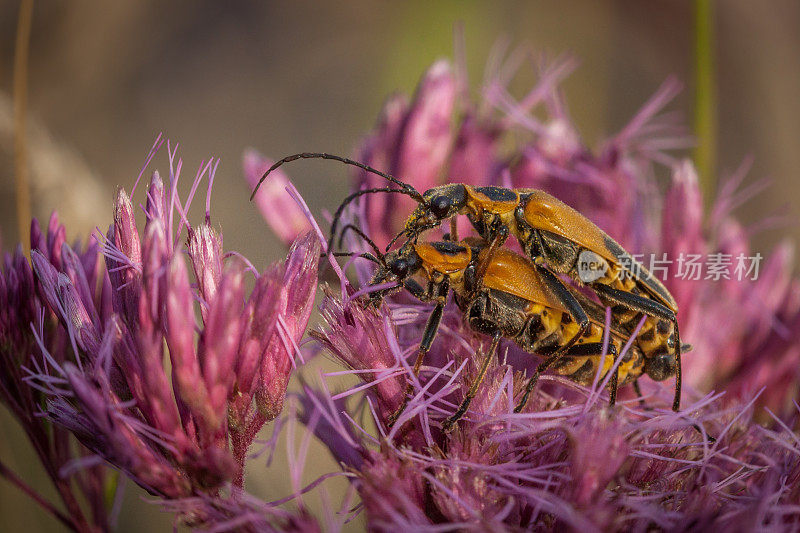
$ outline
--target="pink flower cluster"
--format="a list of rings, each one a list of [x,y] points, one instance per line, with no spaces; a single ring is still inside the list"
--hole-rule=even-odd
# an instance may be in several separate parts
[[[512,413],[525,370],[530,373],[537,359],[504,342],[467,414],[454,432],[441,432],[441,422],[456,409],[477,372],[476,363],[488,340],[468,330],[457,308],[451,303],[405,413],[391,429],[387,418],[400,404],[413,357],[430,309],[402,293],[377,310],[362,307],[347,294],[342,298],[328,292],[322,307],[326,328],[314,334],[362,383],[340,394],[305,388],[303,421],[322,420],[311,427],[353,477],[370,529],[423,531],[552,529],[613,530],[755,529],[792,530],[800,526],[800,441],[797,437],[800,407],[794,400],[800,378],[800,347],[796,335],[800,322],[800,282],[791,276],[791,246],[783,244],[769,256],[758,280],[668,280],[678,303],[683,338],[695,347],[684,356],[685,389],[682,413],[669,412],[672,382],[656,383],[643,378],[644,404],[623,389],[619,406],[609,410],[602,387],[584,389],[560,377],[544,376],[524,413]],[[570,120],[556,84],[573,66],[568,60],[541,70],[540,83],[518,101],[506,89],[516,67],[514,55],[508,62],[491,64],[479,104],[464,98],[464,82],[446,62],[438,62],[424,76],[412,101],[397,95],[386,104],[374,132],[364,141],[355,158],[401,178],[421,191],[444,182],[543,188],[581,211],[633,253],[751,253],[750,231],[740,226],[730,212],[754,191],[737,191],[741,172],[725,183],[709,214],[705,213],[693,166],[669,154],[687,145],[687,139],[669,115],[658,115],[679,88],[668,80],[625,128],[594,152],[585,146]],[[402,195],[366,195],[346,216],[383,245],[399,230],[415,203]],[[355,189],[387,185],[371,174],[358,173]],[[372,264],[355,260],[356,277],[363,283],[370,278]],[[352,235],[343,247],[352,251],[367,251],[362,240]],[[672,175],[662,195],[656,167],[666,168]]]
[[[65,243],[65,231],[54,215],[45,236],[33,220],[31,267],[20,252],[7,258],[0,287],[3,401],[15,409],[58,486],[64,484],[63,499],[71,498],[70,471],[87,478],[86,468],[106,462],[127,475],[152,494],[168,500],[217,497],[231,485],[242,487],[246,455],[262,425],[280,415],[289,378],[296,364],[297,346],[310,318],[317,284],[318,242],[310,233],[297,238],[285,261],[260,272],[241,256],[224,253],[222,236],[211,224],[208,206],[204,223],[192,227],[185,216],[197,188],[207,176],[210,194],[215,168],[212,159],[200,167],[186,202],[178,198],[177,189],[182,163],[168,144],[170,171],[167,185],[155,171],[145,193],[143,231],[137,226],[133,204],[124,189],[117,192],[112,226],[85,247]],[[103,511],[105,472],[99,469],[97,477],[79,485],[95,510],[94,522],[84,517],[78,504],[69,508],[68,526],[78,530],[107,529],[109,516]],[[70,455],[69,433],[83,445],[77,458]],[[200,525],[218,514],[205,516],[197,509],[189,516]],[[147,162],[162,144],[158,140]],[[184,226],[186,247],[180,246]]]

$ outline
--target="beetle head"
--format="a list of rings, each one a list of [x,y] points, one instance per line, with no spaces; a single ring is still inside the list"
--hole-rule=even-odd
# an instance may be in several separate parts
[[[404,281],[416,273],[422,266],[422,260],[416,252],[413,245],[409,242],[400,249],[386,253],[383,257],[383,263],[379,265],[369,285],[372,286],[387,283],[397,282],[398,286],[392,288],[374,292],[370,294],[369,302],[374,305],[379,305],[380,301],[386,296],[402,288]]]
[[[439,226],[442,222],[458,214],[467,205],[468,195],[465,186],[461,184],[450,184],[431,188],[422,195],[423,201],[414,211],[407,220],[404,233],[413,238],[425,231]]]

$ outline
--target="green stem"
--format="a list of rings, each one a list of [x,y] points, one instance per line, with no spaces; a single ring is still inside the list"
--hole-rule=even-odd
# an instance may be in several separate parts
[[[717,124],[716,101],[716,81],[714,39],[714,11],[713,0],[695,0],[695,38],[694,57],[695,81],[694,129],[698,144],[694,156],[702,192],[707,203],[712,198],[716,187]]]

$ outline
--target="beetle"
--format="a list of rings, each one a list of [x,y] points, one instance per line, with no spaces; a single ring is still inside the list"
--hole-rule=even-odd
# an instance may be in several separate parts
[[[544,280],[553,273],[521,255],[504,248],[496,251],[481,278],[476,278],[478,265],[488,252],[488,244],[481,239],[472,238],[457,242],[450,241],[411,243],[376,260],[379,266],[369,285],[399,282],[399,287],[377,291],[369,296],[369,304],[377,305],[390,293],[405,289],[422,301],[436,304],[429,316],[412,371],[417,375],[437,333],[448,293],[452,291],[470,329],[493,338],[476,377],[458,409],[442,426],[447,429],[463,416],[480,385],[502,338],[510,339],[527,352],[538,354],[544,358],[527,382],[523,395],[515,408],[516,413],[523,409],[541,374],[549,369],[583,385],[590,385],[601,362],[603,376],[610,371],[624,341],[631,333],[612,327],[607,346],[603,341],[605,318],[599,305],[580,295],[581,307],[571,310],[562,295],[552,292]],[[631,345],[610,380],[610,405],[615,403],[618,386],[634,381],[643,374],[663,376],[674,372],[675,365],[661,358],[648,357],[638,342]],[[389,418],[390,426],[403,411],[412,391],[409,384],[403,405]]]
[[[481,276],[509,235],[515,236],[529,258],[557,274],[565,274],[580,284],[586,284],[595,292],[602,303],[611,306],[615,317],[624,325],[633,324],[641,313],[654,319],[646,321],[642,337],[654,347],[661,347],[665,353],[660,356],[671,360],[674,354],[676,383],[672,409],[677,412],[680,408],[682,375],[681,366],[681,343],[677,318],[677,303],[663,284],[607,234],[579,212],[544,191],[533,189],[512,189],[492,186],[475,187],[465,184],[448,184],[435,187],[421,193],[405,182],[360,162],[334,155],[322,153],[301,153],[286,157],[275,163],[264,173],[259,184],[275,169],[288,162],[300,159],[320,158],[334,160],[357,167],[382,177],[399,188],[383,187],[356,191],[345,198],[336,211],[331,224],[330,245],[345,207],[359,196],[380,192],[405,194],[420,203],[407,219],[404,228],[392,242],[405,234],[413,242],[425,231],[437,227],[446,220],[450,220],[452,237],[457,240],[454,221],[457,215],[466,215],[479,235],[490,243],[483,260],[477,267],[477,278]],[[558,276],[546,276],[542,279],[571,309],[580,307],[579,301]]]

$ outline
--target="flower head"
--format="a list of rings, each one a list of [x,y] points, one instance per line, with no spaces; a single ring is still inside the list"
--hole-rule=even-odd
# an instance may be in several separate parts
[[[201,165],[186,203],[176,193],[182,163],[171,148],[169,181],[166,185],[157,171],[147,186],[144,229],[137,224],[132,200],[122,188],[115,197],[113,224],[106,234],[99,233],[86,249],[70,247],[64,240],[64,229],[54,216],[46,235],[33,222],[31,268],[21,255],[7,258],[2,281],[4,302],[25,304],[5,314],[2,321],[3,357],[10,379],[2,397],[9,404],[24,402],[16,411],[21,418],[39,414],[36,404],[43,405],[47,419],[29,419],[31,441],[50,447],[40,427],[49,418],[61,439],[70,433],[94,456],[126,474],[151,493],[165,499],[216,498],[227,485],[242,485],[246,454],[262,425],[278,416],[310,314],[317,283],[318,241],[308,234],[296,238],[286,260],[259,272],[242,256],[224,253],[222,235],[212,224],[209,211],[203,223],[193,227],[185,217],[192,197],[203,177],[213,180],[213,160]],[[64,468],[70,457],[44,457],[56,468]],[[192,520],[208,524],[217,519],[194,512]],[[181,243],[183,227],[187,229],[185,253]]]
[[[43,234],[37,220],[32,222],[31,233],[33,267],[19,247],[13,254],[5,254],[0,275],[0,400],[18,421],[54,487],[65,512],[58,510],[59,505],[48,501],[0,462],[0,474],[35,498],[37,502],[54,515],[67,527],[77,530],[108,529],[114,522],[107,501],[108,494],[113,494],[113,483],[106,469],[85,449],[76,449],[68,428],[51,424],[43,417],[42,408],[50,400],[49,389],[64,390],[68,385],[64,378],[49,375],[49,369],[66,367],[76,346],[98,348],[102,341],[98,334],[99,316],[94,305],[103,306],[102,292],[95,290],[101,278],[97,244],[68,246],[65,242],[65,230],[54,214],[49,221],[49,230]],[[40,385],[32,376],[41,373],[45,379]]]

